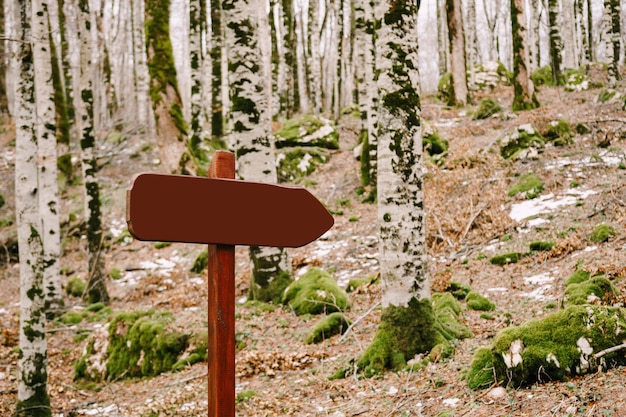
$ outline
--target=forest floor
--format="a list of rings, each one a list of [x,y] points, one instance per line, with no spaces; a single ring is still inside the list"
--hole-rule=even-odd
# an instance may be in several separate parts
[[[461,317],[475,337],[458,341],[453,358],[430,364],[418,372],[388,372],[370,379],[355,376],[329,381],[329,377],[358,357],[373,339],[380,316],[381,285],[373,283],[349,294],[352,306],[345,314],[356,323],[349,333],[310,346],[303,340],[318,318],[296,316],[288,307],[245,304],[249,270],[246,247],[236,248],[237,333],[246,346],[237,352],[237,416],[589,416],[626,416],[626,369],[612,369],[560,382],[546,382],[523,388],[506,387],[504,391],[470,390],[463,377],[477,348],[489,345],[497,331],[558,310],[566,279],[579,267],[608,274],[622,293],[626,287],[626,169],[626,142],[619,135],[626,130],[626,115],[620,102],[600,103],[596,100],[601,88],[571,93],[555,87],[539,88],[540,109],[514,114],[507,109],[485,120],[472,120],[472,108],[448,108],[432,96],[422,99],[422,115],[451,145],[443,166],[427,163],[425,186],[430,279],[436,284],[450,279],[468,285],[497,304],[490,316],[465,308]],[[159,250],[151,243],[120,239],[125,228],[125,191],[134,172],[159,171],[156,151],[138,140],[130,140],[101,172],[103,210],[111,244],[106,253],[107,268],[122,270],[121,278],[108,281],[113,310],[153,309],[172,312],[178,327],[190,330],[206,328],[206,275],[189,272],[195,257],[205,248],[200,245],[173,244]],[[73,380],[73,364],[81,355],[85,342],[74,342],[76,333],[102,326],[101,322],[82,323],[76,326],[49,325],[49,389],[55,416],[205,416],[207,407],[206,363],[199,363],[184,370],[147,379],[111,381],[92,387]],[[358,161],[353,156],[359,122],[348,117],[340,122],[340,150],[308,178],[307,187],[335,213],[335,225],[322,239],[290,252],[297,275],[314,265],[326,269],[344,286],[350,279],[378,273],[376,205],[361,202]],[[0,416],[12,415],[16,397],[18,310],[18,265],[4,262],[0,274]],[[499,155],[497,140],[528,122],[541,131],[556,119],[587,123],[592,132],[575,136],[572,146],[547,147],[534,160],[506,161]],[[62,266],[65,276],[85,277],[86,256],[80,231],[65,228]],[[14,217],[11,130],[6,128],[0,139],[1,188],[8,203],[0,211],[0,218]],[[530,241],[555,240],[556,249],[524,257],[520,262],[501,267],[487,261],[493,255],[513,251],[526,252]],[[532,171],[546,182],[539,198],[508,197],[507,191],[521,175]],[[63,189],[63,218],[82,211],[79,185]],[[593,244],[587,238],[595,226],[604,222],[614,226],[618,234],[605,243]],[[503,86],[475,98],[496,97],[505,109],[511,108],[512,88]],[[68,309],[83,309],[79,298],[68,299]],[[535,204],[535,212],[516,215],[526,204]]]

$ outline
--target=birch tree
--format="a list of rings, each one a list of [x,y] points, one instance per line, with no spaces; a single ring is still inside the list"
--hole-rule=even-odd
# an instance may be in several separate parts
[[[6,76],[7,60],[5,44],[6,40],[0,39],[0,118],[7,114],[8,114],[8,100],[6,88]],[[6,34],[6,29],[4,7],[4,0],[0,0],[0,33]]]
[[[200,149],[204,135],[206,115],[203,101],[204,89],[202,71],[204,68],[204,55],[202,45],[202,34],[204,30],[206,13],[206,4],[205,0],[190,0],[189,15],[190,15],[189,22],[190,35],[189,39],[190,49],[190,73],[191,83],[190,106],[191,119],[190,128],[190,136],[188,146],[190,152],[192,156],[201,160],[204,158]]]
[[[524,0],[510,0],[511,11],[513,58],[514,80],[513,78],[514,96],[512,107],[514,111],[522,110],[526,110],[538,107],[539,103],[536,97],[532,80],[530,78],[528,63],[527,38],[524,13]]]
[[[606,59],[608,62],[608,83],[611,88],[615,87],[617,81],[621,79],[619,69],[619,63],[621,51],[621,33],[620,10],[620,0],[604,0],[604,21],[605,41]]]
[[[39,208],[42,224],[43,257],[44,267],[44,282],[46,294],[46,305],[48,312],[58,311],[63,304],[63,300],[59,270],[59,260],[61,252],[58,194],[57,145],[57,136],[55,102],[55,92],[52,72],[53,58],[51,52],[52,41],[51,36],[50,17],[48,13],[48,2],[38,0],[33,3],[32,35],[33,53],[33,59],[36,64],[34,81],[37,119],[35,132],[37,137],[38,154]]]
[[[225,48],[228,58],[231,109],[229,115],[232,134],[229,139],[230,145],[235,151],[237,159],[237,174],[239,179],[271,183],[275,183],[277,179],[273,138],[271,131],[271,112],[269,106],[269,97],[271,93],[265,73],[262,50],[270,48],[261,46],[258,42],[268,42],[268,36],[263,39],[259,36],[258,27],[260,19],[259,13],[265,13],[264,3],[257,0],[223,0],[222,7],[224,14],[225,38]],[[277,300],[282,296],[282,292],[292,279],[287,252],[281,248],[251,246],[249,250],[251,262],[250,298],[263,301]]]
[[[87,221],[87,238],[88,268],[87,287],[82,297],[89,303],[101,302],[108,303],[109,297],[105,282],[105,268],[103,248],[102,216],[100,198],[100,188],[97,177],[98,169],[94,117],[94,100],[92,75],[95,71],[92,61],[92,35],[90,29],[93,28],[88,0],[78,0],[78,21],[79,25],[78,38],[80,43],[79,92],[79,97],[76,103],[76,113],[80,134],[81,160],[85,197],[85,217]]]
[[[41,64],[50,66],[50,61],[43,63],[34,60],[33,50],[49,47],[33,36],[31,44],[31,21],[35,27],[34,32],[38,33],[39,28],[38,19],[44,16],[42,3],[36,0],[31,9],[31,2],[27,0],[18,0],[20,41],[17,46],[19,69],[16,90],[16,125],[15,192],[20,271],[20,331],[19,338],[20,354],[18,364],[18,398],[15,415],[19,417],[51,417],[50,401],[47,391],[47,346],[45,334],[45,299],[44,274],[45,264],[41,220],[39,209],[40,200],[38,178],[38,138],[35,128],[36,118],[37,107],[42,103],[35,103],[35,76],[39,68],[34,67]]]
[[[320,42],[319,5],[319,1],[309,1],[308,17],[307,21],[308,23],[307,34],[308,52],[307,56],[308,60],[306,67],[308,68],[308,78],[307,82],[309,94],[310,111],[314,114],[319,114],[321,110],[322,95],[321,82]]]
[[[150,93],[150,79],[147,62],[147,57],[145,37],[145,12],[143,0],[131,0],[132,38],[132,53],[134,66],[133,77],[135,94],[137,106],[137,123],[144,128],[144,133],[150,136],[154,135],[155,127],[154,115],[151,110]]]
[[[207,0],[210,2],[211,34],[211,43],[210,54],[212,70],[211,99],[211,133],[213,137],[222,137],[224,133],[223,105],[227,104],[222,101],[222,54],[222,42],[223,36],[222,17],[221,0]]]
[[[379,372],[386,368],[400,366],[417,353],[429,351],[438,341],[430,299],[430,289],[427,276],[422,181],[423,157],[420,118],[419,80],[417,70],[417,1],[401,2],[381,2],[377,7],[376,18],[381,20],[380,32],[377,36],[377,68],[380,72],[377,85],[380,102],[379,122],[378,171],[378,220],[380,227],[379,259],[383,291],[381,320],[375,338],[358,362],[358,367],[368,374]]]
[[[553,83],[560,86],[562,78],[562,71],[561,67],[562,63],[562,47],[563,49],[560,27],[560,22],[559,4],[558,0],[548,0],[548,13],[549,29],[550,61],[552,72]]]
[[[446,6],[450,52],[450,63],[452,80],[451,84],[452,90],[447,103],[452,106],[456,105],[464,107],[467,103],[469,94],[467,84],[467,77],[465,49],[465,38],[463,26],[463,14],[461,0],[446,0]]]

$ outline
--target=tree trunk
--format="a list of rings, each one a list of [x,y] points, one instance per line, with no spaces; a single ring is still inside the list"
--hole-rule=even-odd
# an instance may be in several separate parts
[[[202,35],[205,25],[206,5],[204,0],[191,0],[189,8],[189,22],[190,70],[191,85],[190,104],[190,113],[191,117],[190,136],[188,147],[192,157],[196,160],[196,164],[203,162],[207,162],[202,148],[202,144],[205,133],[205,109],[203,101],[204,91],[202,72],[204,68],[204,56],[202,46]]]
[[[31,10],[31,2],[26,0],[18,0],[20,41],[17,45],[18,49],[19,75],[16,88],[16,129],[15,198],[19,251],[20,273],[20,314],[18,395],[15,416],[22,417],[51,417],[50,400],[47,391],[47,346],[45,334],[45,305],[46,291],[44,285],[44,251],[39,207],[38,162],[38,141],[34,126],[44,121],[37,121],[35,102],[35,72],[39,70],[34,68],[40,62],[35,62],[31,45],[31,21],[38,27],[37,14],[42,12],[43,5],[35,0]],[[51,61],[40,63],[49,66]]]
[[[94,115],[93,75],[95,71],[92,59],[91,15],[88,2],[84,0],[80,0],[78,13],[80,50],[80,57],[79,98],[76,104],[77,120],[80,125],[81,137],[80,141],[81,151],[81,161],[85,191],[85,210],[87,222],[87,238],[88,266],[87,287],[82,297],[89,303],[102,302],[106,304],[109,300],[109,295],[105,283],[105,267],[103,249],[102,216],[100,202],[100,187],[97,181],[98,165],[97,160]]]
[[[267,64],[263,59],[259,36],[260,13],[264,13],[265,9],[259,0],[223,0],[222,7],[224,12],[225,34],[225,49],[228,56],[228,76],[232,106],[230,112],[230,127],[232,135],[229,141],[237,156],[237,172],[239,179],[253,181],[275,183],[277,179],[273,138],[271,131],[271,111],[269,107],[269,97],[271,92],[264,68]],[[250,247],[251,269],[250,298],[262,301],[279,301],[284,289],[292,279],[287,253],[283,248],[262,247]]]
[[[529,4],[529,33],[528,40],[529,62],[529,69],[531,73],[540,67],[540,50],[539,46],[541,19],[540,18],[540,9],[541,5],[539,0],[531,0]]]
[[[450,49],[449,44],[447,17],[446,8],[446,4],[447,0],[437,0],[437,19],[438,49],[438,60],[439,76],[442,76],[448,72],[449,68],[449,53]]]
[[[469,78],[469,90],[471,91],[475,89],[475,75],[476,65],[480,62],[479,57],[478,47],[476,5],[476,1],[469,1],[467,7],[468,8],[467,15],[467,23],[465,32],[467,36],[466,49],[467,63]]]
[[[465,56],[465,39],[463,27],[463,14],[461,4],[461,0],[446,0],[446,6],[450,52],[450,61],[452,81],[452,94],[450,94],[448,105],[455,106],[466,106],[468,99],[467,74]]]
[[[59,311],[63,304],[63,300],[59,270],[59,260],[61,251],[58,194],[57,152],[56,147],[57,138],[55,102],[55,90],[52,83],[53,79],[52,65],[57,63],[52,59],[51,48],[52,43],[50,37],[51,31],[47,2],[35,1],[32,6],[33,10],[32,32],[33,44],[33,59],[35,63],[35,99],[37,119],[35,131],[38,142],[38,153],[39,207],[42,224],[43,257],[44,267],[44,282],[46,294],[46,307],[49,312]]]
[[[621,49],[620,0],[604,0],[604,7],[605,42],[606,50],[606,59],[608,62],[608,83],[611,88],[614,88],[620,78],[619,65]]]
[[[435,345],[436,333],[430,300],[430,289],[427,276],[422,179],[422,143],[420,123],[419,81],[417,70],[417,5],[413,2],[380,3],[377,8],[376,17],[381,19],[381,28],[377,38],[377,67],[379,71],[378,88],[380,102],[378,162],[378,219],[380,226],[380,267],[383,290],[381,322],[374,340],[357,363],[359,368],[365,370],[366,375],[381,371],[385,368],[402,366],[417,353],[428,351]]]
[[[275,34],[276,66],[275,82],[276,94],[278,99],[275,103],[274,112],[282,117],[288,118],[292,117],[294,110],[295,87],[294,82],[295,52],[295,23],[293,17],[293,5],[291,0],[276,0],[273,9],[273,18]]]
[[[562,77],[562,71],[561,67],[562,61],[562,57],[561,52],[563,47],[562,42],[560,29],[559,8],[559,4],[558,0],[548,0],[549,9],[548,10],[549,30],[550,60],[552,71],[552,77],[555,85],[561,85]]]
[[[137,121],[139,126],[143,128],[143,132],[148,137],[152,137],[156,130],[154,115],[151,110],[150,91],[150,77],[147,62],[145,26],[145,13],[143,0],[131,0],[132,32],[132,53],[134,65],[133,77],[133,81],[137,105]]]
[[[184,164],[188,161],[184,157],[186,153],[185,140],[187,129],[183,114],[183,109],[178,87],[177,78],[169,30],[169,14],[170,0],[146,0],[145,6],[146,22],[147,59],[151,82],[150,87],[150,94],[156,121],[156,130],[161,162],[167,172],[177,172],[184,169]]]
[[[296,47],[296,57],[295,61],[297,66],[296,70],[297,72],[298,110],[302,113],[308,113],[310,110],[310,103],[307,82],[307,73],[306,62],[308,61],[306,43],[307,36],[305,26],[303,22],[303,12],[301,9],[298,13],[294,11],[295,17]]]
[[[528,69],[528,62],[527,45],[524,10],[524,0],[511,0],[511,19],[512,27],[513,59],[514,78],[513,82],[514,92],[514,97],[512,106],[513,111],[533,109],[539,106],[535,93],[533,84]]]
[[[321,84],[320,38],[319,11],[319,1],[309,1],[309,10],[307,34],[308,44],[308,60],[307,64],[308,70],[308,86],[310,106],[310,111],[314,114],[319,114],[321,110],[322,95]]]
[[[222,38],[223,34],[222,19],[221,0],[209,0],[211,8],[211,48],[210,52],[212,68],[211,103],[211,133],[214,138],[221,138],[224,134],[224,127],[222,93]]]
[[[8,103],[6,79],[6,71],[8,59],[6,55],[5,40],[0,40],[0,118],[4,117],[4,115],[8,115]],[[0,0],[0,33],[7,34],[6,28],[4,8],[4,0]]]
[[[595,58],[595,52],[593,34],[593,27],[594,29],[593,20],[593,13],[592,0],[587,0],[587,34],[588,58],[589,62],[594,62]]]

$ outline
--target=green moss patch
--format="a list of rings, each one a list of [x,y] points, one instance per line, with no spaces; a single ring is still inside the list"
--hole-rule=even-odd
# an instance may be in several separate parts
[[[499,112],[502,110],[502,106],[500,104],[496,99],[490,98],[486,98],[481,101],[478,108],[474,114],[473,119],[476,120],[486,119]]]
[[[546,140],[556,146],[564,146],[573,144],[573,137],[571,128],[569,122],[564,119],[559,119],[549,123],[547,130],[543,134]]]
[[[595,303],[605,298],[606,294],[616,295],[618,292],[609,279],[602,275],[598,275],[591,277],[589,273],[583,270],[577,270],[566,282],[566,287],[563,299],[563,303],[565,306]]]
[[[503,266],[507,264],[519,262],[523,256],[523,254],[518,252],[503,253],[505,254],[496,255],[490,258],[489,261],[491,264]]]
[[[447,290],[447,292],[450,292],[456,299],[460,300],[464,300],[469,293],[471,292],[471,288],[467,285],[458,282],[452,281],[451,281]]]
[[[534,241],[529,244],[529,249],[532,251],[549,251],[554,247],[556,243],[553,241]]]
[[[453,100],[453,90],[452,77],[450,73],[443,74],[438,83],[438,98],[442,101],[449,104],[450,101]]]
[[[448,140],[442,139],[437,130],[431,129],[429,130],[425,129],[423,139],[423,148],[426,153],[432,158],[434,162],[438,164],[444,161],[443,159],[447,153],[449,146]]]
[[[379,280],[380,274],[375,274],[360,278],[350,279],[346,287],[346,292],[350,293],[355,291],[364,286],[365,286],[377,283]]]
[[[413,359],[416,354],[430,352],[428,360],[434,360],[451,355],[454,351],[452,340],[472,336],[471,332],[460,320],[461,305],[450,293],[435,293],[432,300],[418,300],[413,298],[406,307],[396,306],[389,306],[383,310],[380,323],[374,340],[357,362],[358,369],[362,370],[367,377],[380,373],[386,369],[400,369],[406,366],[408,360]]]
[[[322,117],[311,115],[301,115],[287,121],[275,134],[275,145],[278,149],[288,147],[316,147],[328,149],[339,149],[338,133],[330,120]]]
[[[623,343],[626,329],[626,309],[615,307],[583,305],[585,306],[571,306],[540,319],[530,321],[520,326],[502,330],[496,336],[491,347],[479,349],[476,353],[467,376],[468,384],[472,389],[488,387],[497,382],[511,384],[516,387],[555,380],[563,380],[571,376],[597,371],[598,367],[607,368],[626,364],[626,357],[620,351],[597,357],[593,355],[603,350]]]
[[[289,306],[297,315],[329,313],[347,310],[350,305],[347,294],[340,288],[330,274],[323,270],[318,268],[311,268],[311,269],[287,287],[283,296],[283,303]]]
[[[548,65],[538,69],[532,73],[530,78],[535,86],[539,86],[543,85],[550,86],[554,86],[558,83],[553,78],[552,69],[550,65]]]
[[[467,305],[469,309],[480,311],[492,311],[496,308],[495,304],[485,297],[477,292],[472,291],[468,293],[465,299]]]
[[[307,344],[319,343],[335,335],[344,333],[352,323],[343,313],[335,312],[319,320],[307,336],[306,341]]]
[[[284,148],[277,151],[277,173],[279,182],[297,182],[310,174],[321,165],[327,162],[331,158],[326,149],[319,147],[301,147]]]
[[[541,134],[533,127],[529,123],[518,127],[510,134],[500,140],[500,153],[503,158],[508,159],[526,159],[536,157],[543,148],[545,144],[545,140]]]
[[[612,237],[616,236],[617,234],[613,226],[606,224],[601,224],[596,226],[594,230],[590,236],[589,235],[589,240],[595,243],[602,243],[608,241]]]
[[[85,291],[86,285],[85,281],[77,277],[72,277],[67,281],[66,288],[66,293],[71,296],[76,297],[81,297]]]
[[[187,364],[199,361],[206,357],[206,332],[195,335],[181,332],[175,328],[171,314],[165,313],[157,313],[153,310],[148,311],[135,311],[119,312],[110,316],[107,325],[99,329],[87,339],[83,355],[75,365],[75,379],[83,379],[97,381],[125,378],[138,378],[157,375],[175,369],[179,369]]]
[[[195,273],[201,273],[207,268],[208,264],[208,250],[204,250],[197,256],[190,270]]]
[[[544,182],[538,177],[533,173],[527,173],[520,177],[517,183],[508,190],[507,194],[511,197],[515,196],[520,193],[525,193],[526,198],[530,199],[535,198],[542,192],[544,186]]]

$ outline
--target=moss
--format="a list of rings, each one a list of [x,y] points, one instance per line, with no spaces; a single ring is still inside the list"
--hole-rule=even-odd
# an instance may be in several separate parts
[[[564,146],[568,145],[573,144],[573,139],[569,122],[563,119],[559,119],[550,123],[547,130],[543,136],[550,142],[556,146]]]
[[[277,176],[279,182],[298,182],[315,171],[321,165],[327,162],[331,158],[325,149],[317,147],[295,147],[293,148],[285,148],[277,152],[278,156]]]
[[[532,154],[533,151],[538,152],[544,147],[545,141],[543,137],[535,128],[528,124],[517,127],[511,134],[506,136],[500,140],[500,153],[503,158],[508,159],[516,159],[520,157],[526,157]]]
[[[207,268],[208,264],[208,251],[204,250],[195,259],[191,269],[190,268],[190,272],[201,273]]]
[[[460,300],[464,300],[469,293],[471,292],[471,288],[467,285],[457,282],[453,281],[450,281],[448,290],[447,291],[451,293],[456,299]]]
[[[481,100],[480,104],[473,117],[474,120],[478,120],[485,119],[493,115],[502,110],[500,103],[496,99],[490,98],[485,99]]]
[[[66,293],[71,296],[76,297],[81,297],[85,291],[86,285],[85,281],[77,277],[73,277],[68,280],[66,287]]]
[[[339,149],[339,139],[338,134],[331,121],[314,115],[301,115],[286,121],[284,125],[275,133],[275,146],[280,149],[286,147],[303,146],[316,147],[328,149]]]
[[[89,305],[87,308],[87,311],[92,312],[98,312],[107,307],[106,306],[104,303],[100,302]]]
[[[533,173],[527,173],[519,178],[518,182],[512,187],[508,190],[507,194],[511,197],[515,196],[520,193],[526,193],[526,197],[530,199],[535,198],[542,192],[544,184],[543,180],[542,180]]]
[[[114,268],[116,267],[109,269],[109,276],[114,280],[119,280],[122,276],[122,271],[118,268]]]
[[[346,287],[346,292],[350,293],[365,285],[368,285],[372,284],[377,283],[379,278],[379,274],[373,274],[363,278],[350,279]]]
[[[610,89],[606,89],[608,90],[602,90],[599,94],[597,100],[597,101],[601,103],[605,103],[609,102],[614,99],[614,98],[619,96],[619,94],[616,90]]]
[[[516,263],[520,261],[523,255],[517,251],[508,253],[497,255],[490,258],[489,261],[491,264],[503,266],[512,263]]]
[[[283,304],[289,305],[297,315],[328,313],[346,310],[350,305],[347,295],[337,284],[330,274],[325,271],[318,268],[312,268],[298,279],[290,284],[286,289],[283,296]]]
[[[497,66],[497,70],[496,71],[499,76],[505,80],[510,84],[511,84],[513,80],[514,74],[513,72],[509,71],[503,63],[499,61]]]
[[[438,98],[445,103],[449,103],[450,100],[453,99],[453,90],[452,78],[451,73],[445,73],[440,79],[438,85]]]
[[[459,319],[461,307],[457,300],[449,293],[435,293],[432,300],[419,300],[412,298],[406,307],[396,306],[389,306],[383,310],[380,323],[377,332],[373,341],[358,361],[356,366],[364,372],[365,376],[370,376],[381,373],[385,369],[400,369],[406,366],[406,362],[417,354],[429,352],[429,360],[435,360],[450,356],[454,350],[451,340],[467,337],[471,337],[471,332]]]
[[[154,245],[155,249],[162,249],[171,246],[172,242],[155,242]]]
[[[352,323],[343,313],[335,312],[319,320],[314,327],[309,333],[306,338],[306,343],[308,344],[319,343],[335,335],[344,333]]]
[[[172,103],[169,114],[171,115],[175,125],[180,132],[186,135],[188,131],[188,129],[183,113],[181,106],[177,103]]]
[[[469,308],[473,310],[484,311],[491,311],[495,310],[496,306],[487,298],[476,292],[472,291],[466,296],[465,300]]]
[[[160,103],[168,85],[172,86],[178,94],[178,89],[172,45],[170,40],[169,17],[170,0],[147,0],[145,6],[145,10],[146,16],[145,27],[148,55],[148,68],[151,80],[150,94],[154,108]]]
[[[531,74],[531,80],[535,86],[542,86],[540,85],[552,86],[556,85],[553,78],[552,69],[550,65],[548,65],[538,69]]]
[[[431,157],[435,157],[444,155],[448,151],[449,145],[448,140],[442,139],[437,131],[433,131],[432,133],[428,134],[423,137],[423,145],[424,149]]]
[[[555,242],[553,241],[534,241],[529,244],[529,249],[532,251],[549,251],[555,246]]]
[[[235,403],[237,405],[248,401],[252,398],[256,396],[258,394],[253,390],[245,390],[236,394]]]
[[[372,171],[371,154],[368,130],[366,129],[362,129],[359,135],[359,142],[361,145],[360,163],[361,183],[364,187],[372,184],[373,173]]]
[[[584,270],[580,269],[575,272],[575,273],[571,275],[565,283],[566,287],[572,284],[578,283],[586,281],[590,278],[590,273]]]
[[[71,311],[64,314],[59,318],[60,322],[66,325],[73,325],[77,324],[81,322],[85,316],[84,313],[77,312],[73,311]]]
[[[5,200],[4,196],[0,193],[0,208],[2,208],[5,204]]]
[[[618,293],[610,281],[605,276],[596,276],[587,280],[576,282],[570,282],[567,286],[564,293],[563,302],[565,306],[574,305],[590,304],[590,297],[596,296],[599,299],[603,299],[606,294],[610,293],[614,295]]]
[[[188,345],[182,356],[172,367],[173,370],[178,371],[199,362],[206,361],[208,357],[208,332],[204,330],[193,334],[188,338]]]
[[[571,306],[542,318],[530,321],[520,326],[502,330],[496,336],[491,347],[479,349],[475,355],[467,377],[468,385],[473,389],[487,387],[496,382],[505,382],[517,387],[545,381],[563,380],[571,376],[597,371],[598,367],[607,368],[626,364],[626,356],[619,352],[610,353],[595,359],[593,353],[621,344],[626,326],[626,309],[615,307],[584,305],[586,306]]]
[[[616,232],[613,226],[606,224],[601,224],[596,226],[594,230],[590,236],[589,235],[589,240],[595,243],[602,243],[608,241],[612,237],[616,236]]]

